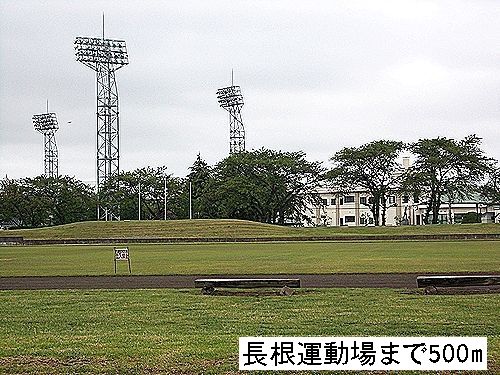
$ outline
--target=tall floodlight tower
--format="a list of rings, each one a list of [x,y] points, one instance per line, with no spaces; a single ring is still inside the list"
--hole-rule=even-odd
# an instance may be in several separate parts
[[[232,81],[231,86],[223,88],[217,90],[217,96],[220,107],[228,111],[229,115],[230,135],[230,154],[232,154],[245,151],[245,133],[244,126],[242,121],[241,112],[244,103],[240,88],[240,86],[234,86]]]
[[[104,16],[103,19],[103,33],[102,38],[76,37],[75,45],[76,60],[82,63],[96,72],[97,92],[97,182],[98,203],[97,214],[98,220],[119,220],[119,203],[103,199],[103,186],[109,181],[111,177],[119,173],[119,117],[118,94],[115,76],[115,71],[128,64],[128,54],[124,40],[104,39]]]
[[[58,177],[58,152],[55,137],[55,132],[59,129],[57,118],[55,113],[45,113],[41,114],[36,114],[32,117],[34,129],[44,135],[44,173],[45,177],[50,177],[54,178]]]

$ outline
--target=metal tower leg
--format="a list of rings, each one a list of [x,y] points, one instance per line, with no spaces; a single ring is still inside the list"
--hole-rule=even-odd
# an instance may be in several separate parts
[[[114,70],[109,69],[109,65],[101,64],[97,73],[97,180],[99,204],[99,220],[120,220],[119,207],[119,203],[108,196],[102,194],[104,190],[109,192],[119,189],[118,182],[113,179],[119,172],[119,122],[118,95]]]

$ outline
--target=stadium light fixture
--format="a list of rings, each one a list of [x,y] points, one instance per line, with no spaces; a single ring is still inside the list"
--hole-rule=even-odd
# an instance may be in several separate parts
[[[233,74],[232,72],[231,86],[222,88],[217,90],[217,97],[220,107],[228,111],[229,112],[230,132],[230,154],[232,154],[245,151],[245,131],[241,114],[241,110],[244,104],[240,86],[235,86],[233,83]]]
[[[98,198],[97,215],[98,220],[120,220],[119,209],[119,203],[103,198],[104,185],[109,183],[110,179],[119,174],[119,118],[118,93],[114,72],[129,63],[125,40],[105,39],[104,34],[104,13],[103,16],[103,33],[102,38],[82,37],[76,37],[74,45],[76,60],[90,68],[96,72],[97,92],[97,187]]]
[[[54,178],[58,177],[58,151],[55,139],[55,133],[59,127],[56,114],[54,113],[45,113],[41,114],[37,114],[33,115],[32,119],[35,130],[44,135],[44,176]]]

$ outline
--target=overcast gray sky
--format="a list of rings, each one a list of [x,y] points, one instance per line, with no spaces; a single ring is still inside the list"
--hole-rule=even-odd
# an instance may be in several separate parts
[[[227,156],[229,149],[228,116],[217,104],[216,89],[230,85],[231,69],[235,70],[235,84],[241,86],[245,104],[242,112],[245,125],[247,149],[267,148],[306,152],[310,161],[326,161],[342,147],[359,145],[377,139],[415,140],[439,136],[458,138],[474,133],[483,138],[483,148],[489,156],[500,159],[500,1],[402,1],[305,1],[61,1],[0,0],[0,176],[19,177],[43,174],[43,137],[32,128],[31,115],[45,112],[47,98],[50,102],[50,111],[57,112],[60,128],[56,135],[59,152],[59,172],[87,181],[95,180],[96,131],[95,72],[75,61],[73,43],[76,36],[100,37],[101,15],[105,12],[107,38],[125,39],[131,63],[116,72],[120,101],[120,164],[124,171],[140,167],[167,165],[171,174],[185,176],[199,152],[212,165]]]

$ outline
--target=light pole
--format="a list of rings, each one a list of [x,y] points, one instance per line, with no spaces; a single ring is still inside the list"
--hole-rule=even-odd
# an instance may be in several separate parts
[[[35,130],[44,135],[44,173],[45,177],[50,177],[54,178],[58,177],[58,152],[55,137],[55,133],[59,127],[56,115],[55,113],[48,113],[48,108],[46,113],[33,115],[32,119]]]
[[[140,222],[141,218],[141,184],[139,181],[138,190],[138,219]]]
[[[189,219],[192,219],[192,184],[190,180],[189,185]]]
[[[223,88],[217,90],[217,97],[220,107],[221,107],[229,112],[230,132],[230,154],[232,154],[245,151],[245,131],[241,114],[241,110],[244,104],[243,97],[241,93],[240,86],[234,86],[232,78],[231,86]]]
[[[164,176],[164,220],[167,220],[167,176]]]
[[[75,48],[76,60],[96,72],[97,94],[97,177],[98,207],[98,220],[120,220],[119,202],[101,202],[102,193],[106,183],[114,176],[119,175],[119,117],[118,94],[115,76],[116,71],[129,63],[125,40],[104,39],[104,13],[103,15],[103,31],[102,38],[77,37],[75,41]]]

